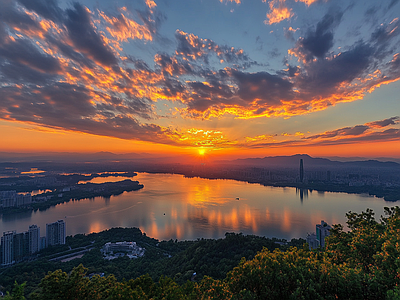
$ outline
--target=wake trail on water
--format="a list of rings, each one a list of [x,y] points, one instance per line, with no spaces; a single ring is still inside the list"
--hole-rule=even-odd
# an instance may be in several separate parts
[[[111,211],[106,211],[104,210],[109,210],[109,207],[104,207],[97,210],[93,210],[86,213],[84,213],[76,215],[67,215],[66,218],[74,218],[83,216],[93,214],[91,213],[95,213],[105,211],[105,212],[101,213],[104,215],[113,213],[117,213],[123,211],[128,210],[134,207],[138,204],[143,203],[141,202],[137,203],[136,203],[130,206],[119,210]]]

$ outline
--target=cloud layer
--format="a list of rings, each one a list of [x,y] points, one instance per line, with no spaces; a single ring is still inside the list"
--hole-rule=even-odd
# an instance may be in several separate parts
[[[250,146],[269,145],[270,135],[262,135],[241,141],[228,139],[222,132],[190,128],[173,129],[158,121],[172,112],[159,113],[156,105],[161,101],[175,104],[175,112],[183,119],[205,120],[230,116],[241,119],[268,117],[289,117],[323,110],[338,103],[358,100],[381,85],[400,80],[400,57],[395,49],[399,42],[399,19],[394,19],[375,28],[369,39],[361,39],[353,44],[340,49],[334,49],[335,34],[346,12],[336,8],[329,9],[315,24],[307,26],[300,31],[291,29],[292,48],[288,49],[283,69],[274,71],[263,69],[264,63],[255,61],[243,49],[202,37],[178,28],[168,42],[174,50],[157,51],[152,57],[152,64],[132,51],[131,47],[154,47],[169,40],[161,35],[160,30],[166,18],[153,0],[143,1],[141,10],[120,7],[113,11],[92,10],[81,3],[75,2],[63,9],[56,1],[0,0],[2,8],[0,19],[0,118],[4,120],[27,122],[41,126],[115,137],[175,145],[229,146],[234,145]],[[321,143],[398,138],[398,128],[379,129],[398,125],[398,116],[388,119],[311,135],[295,143]],[[266,24],[273,25],[293,17],[294,13],[284,0],[268,1],[269,12]],[[307,8],[317,4],[310,0],[302,0],[297,3]],[[240,0],[220,1],[224,3],[234,2],[238,10],[243,4]]]

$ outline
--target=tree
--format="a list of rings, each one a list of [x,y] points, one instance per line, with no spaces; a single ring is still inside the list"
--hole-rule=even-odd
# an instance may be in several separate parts
[[[23,300],[27,299],[24,296],[24,290],[26,283],[22,283],[20,286],[15,280],[14,286],[12,290],[12,293],[7,292],[5,297],[2,299],[9,300]]]

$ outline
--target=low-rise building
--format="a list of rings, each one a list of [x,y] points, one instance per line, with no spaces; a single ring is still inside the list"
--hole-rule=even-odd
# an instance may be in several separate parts
[[[145,249],[138,246],[137,246],[136,242],[129,242],[123,241],[125,242],[119,242],[113,243],[109,242],[104,245],[101,250],[104,256],[104,259],[108,259],[109,260],[114,259],[118,257],[124,256],[128,256],[130,258],[136,258],[141,257],[144,255]]]

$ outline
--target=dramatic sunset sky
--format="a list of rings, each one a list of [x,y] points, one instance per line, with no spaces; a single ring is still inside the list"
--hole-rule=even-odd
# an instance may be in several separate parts
[[[0,0],[0,151],[26,152],[53,151],[86,152],[108,151],[116,153],[140,152],[170,154],[205,153],[211,156],[263,156],[305,153],[316,156],[400,157],[400,0],[394,0],[162,0],[127,0],[123,1],[97,0],[64,1],[48,0]]]

